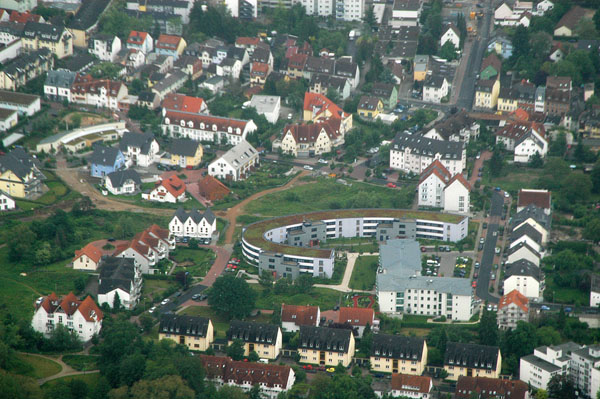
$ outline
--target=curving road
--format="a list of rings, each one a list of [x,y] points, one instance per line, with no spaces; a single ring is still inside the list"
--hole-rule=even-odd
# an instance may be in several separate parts
[[[493,295],[489,292],[490,276],[492,272],[492,268],[497,242],[497,234],[499,225],[499,221],[502,214],[504,199],[500,192],[494,191],[492,195],[489,223],[484,245],[476,291],[476,295],[483,300],[492,303],[498,303],[499,298]],[[500,278],[498,269],[496,278]]]

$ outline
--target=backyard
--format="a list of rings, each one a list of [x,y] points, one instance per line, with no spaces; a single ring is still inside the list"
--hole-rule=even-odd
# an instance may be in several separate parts
[[[340,292],[326,288],[317,288],[313,287],[309,292],[296,294],[276,294],[271,290],[265,293],[265,289],[259,285],[255,284],[250,286],[257,292],[256,308],[277,310],[282,303],[293,305],[311,305],[320,307],[321,311],[333,309],[338,303],[342,294]]]
[[[187,271],[194,277],[204,277],[212,265],[216,257],[215,253],[211,250],[203,248],[196,248],[196,249],[181,247],[177,247],[177,249],[170,253],[170,258],[177,263],[176,272],[181,271]]]
[[[359,256],[356,261],[349,284],[349,288],[360,290],[370,290],[374,288],[378,264],[378,256]]]

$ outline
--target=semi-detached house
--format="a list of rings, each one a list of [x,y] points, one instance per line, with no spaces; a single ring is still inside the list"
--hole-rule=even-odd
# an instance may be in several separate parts
[[[123,82],[106,79],[96,79],[89,75],[78,75],[73,83],[71,90],[72,102],[103,108],[108,108],[112,110],[118,110],[120,102],[127,98],[128,94],[127,86]]]
[[[309,124],[301,124],[287,125],[284,129],[284,133],[280,145],[283,152],[298,157],[310,157],[331,152],[333,148],[344,143],[344,136],[340,130],[340,119],[329,119],[325,121]]]
[[[175,249],[175,240],[168,230],[163,229],[156,225],[153,225],[142,232],[137,234],[129,243],[117,246],[114,256],[126,258],[133,258],[143,274],[154,274],[157,269],[153,267],[162,259],[168,258],[169,251]]]
[[[172,235],[176,237],[201,238],[206,238],[210,239],[216,230],[216,217],[209,207],[204,213],[202,213],[196,209],[194,209],[188,213],[182,208],[178,208],[169,223],[169,230]]]
[[[179,344],[187,346],[189,350],[196,351],[207,351],[214,340],[214,326],[210,319],[202,317],[171,314],[162,314],[160,319],[159,330],[159,340],[166,339],[170,339]]]

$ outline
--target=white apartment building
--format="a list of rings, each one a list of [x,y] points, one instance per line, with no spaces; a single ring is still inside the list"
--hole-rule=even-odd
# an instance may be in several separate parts
[[[501,297],[499,302],[497,314],[497,321],[499,329],[511,329],[516,328],[518,322],[520,321],[529,322],[529,300],[517,290],[513,290]]]
[[[458,30],[455,25],[451,23],[447,25],[440,39],[440,46],[443,46],[446,42],[450,41],[454,45],[455,49],[460,50],[460,34]]]
[[[222,179],[235,181],[242,180],[248,177],[249,173],[259,164],[259,155],[257,150],[250,144],[247,141],[243,140],[224,154],[208,165],[208,175]]]
[[[541,298],[544,286],[544,277],[538,266],[525,259],[520,259],[513,263],[507,263],[506,268],[504,284],[504,292],[509,292],[516,290],[526,297],[529,298]]]
[[[431,207],[442,208],[448,212],[468,213],[470,209],[470,185],[461,174],[456,174],[453,178],[439,160],[435,160],[422,174],[418,186],[418,205]]]
[[[398,28],[402,26],[415,26],[419,25],[419,19],[421,12],[423,3],[418,0],[394,0],[392,12],[392,17],[388,23],[394,28]]]
[[[591,279],[590,298],[590,307],[596,307],[600,306],[600,276],[595,274],[593,274]]]
[[[188,213],[182,208],[178,208],[174,215],[169,223],[169,230],[172,235],[176,237],[202,238],[206,238],[210,239],[216,230],[216,217],[208,207],[204,213],[200,213],[197,209],[194,209]]]
[[[451,320],[468,321],[473,314],[473,290],[468,279],[445,277],[437,277],[421,276],[421,253],[419,244],[416,240],[406,239],[394,239],[380,244],[379,271],[376,278],[376,290],[380,309],[383,313],[440,316],[444,316]]]
[[[435,159],[439,160],[446,169],[452,174],[462,173],[466,166],[466,148],[464,142],[451,142],[425,138],[419,135],[412,135],[402,132],[398,132],[395,137],[390,148],[390,168],[408,173],[421,174]]]
[[[535,348],[533,355],[524,356],[520,360],[520,374],[519,379],[527,383],[532,387],[538,389],[546,389],[551,378],[556,375],[568,375],[570,366],[572,352],[579,350],[582,346],[571,342],[554,346],[544,346]]]
[[[142,285],[142,274],[140,268],[136,266],[133,259],[114,257],[103,257],[100,267],[100,274],[98,280],[98,304],[107,303],[109,307],[113,308],[117,294],[122,308],[129,310],[133,310],[139,301],[141,295]]]
[[[164,117],[162,126],[164,134],[168,134],[172,137],[179,137],[188,138],[198,141],[208,141],[226,144],[235,145],[246,139],[247,134],[254,132],[257,128],[256,124],[251,120],[249,121],[209,115],[203,114],[195,114],[184,112],[167,111]]]
[[[362,21],[365,13],[365,0],[335,0],[335,13],[336,19],[346,21]]]
[[[449,84],[446,78],[442,76],[436,75],[432,75],[424,82],[423,87],[423,101],[428,102],[439,104],[445,96],[446,97],[449,93]]]
[[[571,353],[570,373],[571,378],[575,385],[580,391],[580,395],[591,398],[595,398],[597,394],[597,391],[592,391],[592,370],[597,369],[600,365],[600,345],[592,345],[576,350]],[[599,382],[595,380],[594,385],[598,386]]]
[[[102,61],[113,62],[117,59],[117,55],[121,50],[122,46],[120,38],[118,36],[99,34],[93,37],[89,40],[88,49],[89,53],[95,56]]]

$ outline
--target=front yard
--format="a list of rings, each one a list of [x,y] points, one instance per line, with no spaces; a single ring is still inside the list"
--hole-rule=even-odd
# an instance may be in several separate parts
[[[170,258],[178,264],[174,272],[183,271],[187,271],[194,277],[204,277],[207,273],[216,258],[215,253],[211,250],[203,248],[192,249],[178,246],[176,250],[170,253]]]
[[[349,288],[361,290],[370,290],[374,288],[378,264],[378,256],[359,256],[356,261],[349,284]]]

